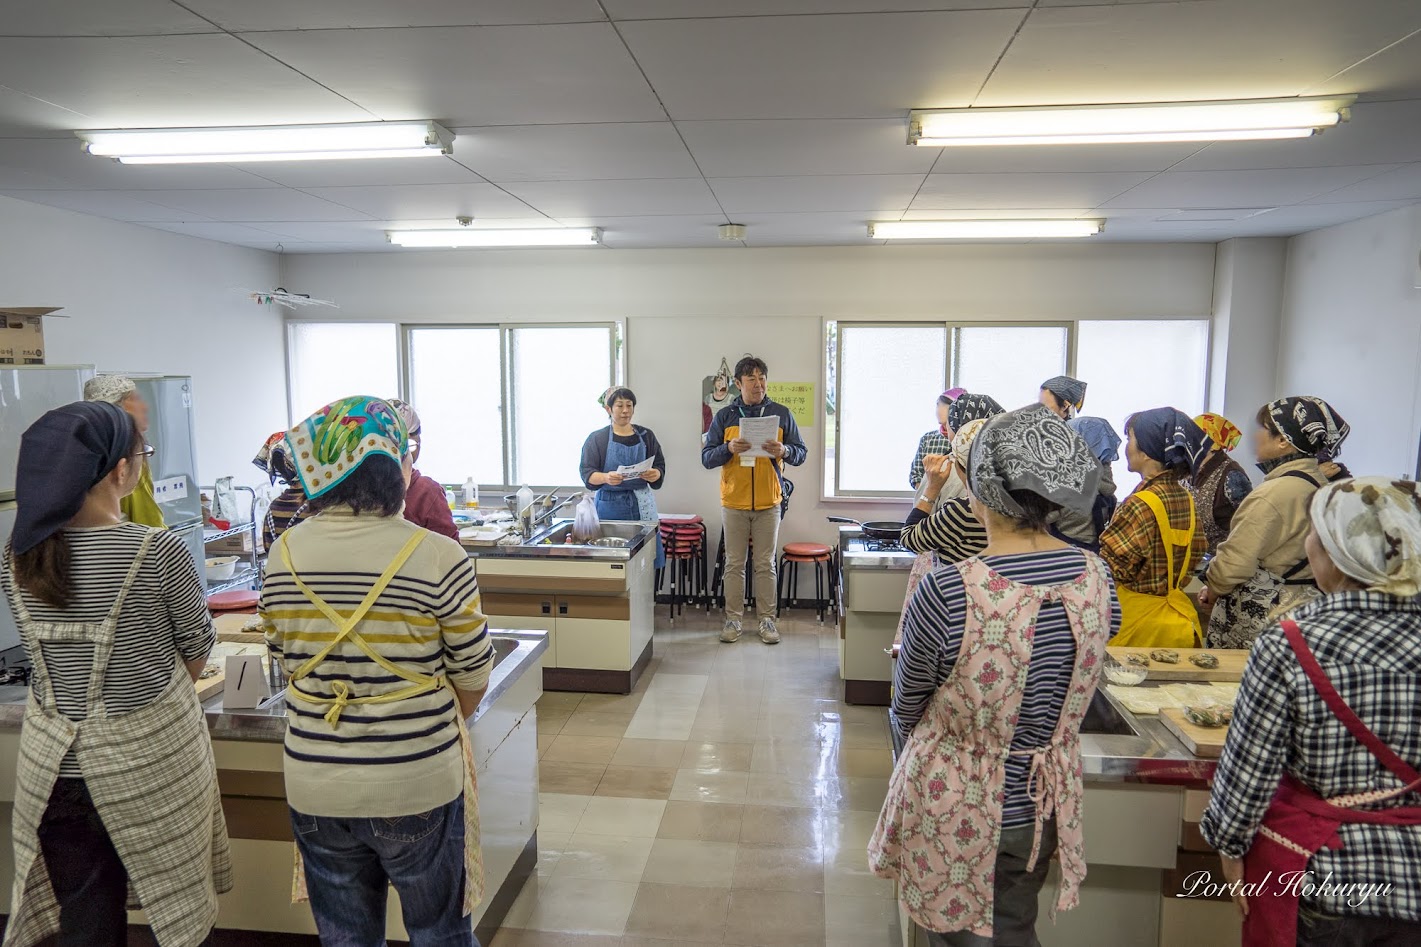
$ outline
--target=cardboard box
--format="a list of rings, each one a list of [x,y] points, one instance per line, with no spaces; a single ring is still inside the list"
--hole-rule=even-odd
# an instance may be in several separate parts
[[[43,325],[43,316],[56,312],[59,308],[29,307],[0,307],[0,365],[45,365],[45,351]]]
[[[253,552],[254,541],[258,552],[263,552],[259,538],[254,540],[253,532],[248,531],[206,544],[206,552],[208,556],[229,555],[247,556]]]

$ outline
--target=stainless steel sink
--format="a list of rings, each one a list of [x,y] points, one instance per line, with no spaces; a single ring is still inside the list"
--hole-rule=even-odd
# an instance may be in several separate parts
[[[1109,699],[1103,689],[1097,689],[1083,719],[1080,731],[1083,734],[1098,734],[1132,736],[1142,735],[1125,713],[1121,712]]]
[[[598,539],[619,539],[630,543],[640,537],[644,529],[644,524],[633,522],[605,521],[600,524]],[[530,543],[539,544],[550,542],[554,544],[566,544],[573,530],[573,522],[563,522],[535,535]]]
[[[493,667],[498,667],[503,661],[516,652],[519,646],[519,640],[496,635],[493,636],[494,658]]]

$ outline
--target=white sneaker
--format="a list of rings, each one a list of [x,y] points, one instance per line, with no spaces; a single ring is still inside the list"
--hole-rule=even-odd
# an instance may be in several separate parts
[[[780,633],[773,618],[766,617],[761,619],[759,626],[759,636],[762,641],[767,644],[776,644],[780,642]]]
[[[719,640],[724,643],[734,643],[740,639],[742,632],[742,627],[741,622],[730,619],[726,619],[719,637]]]

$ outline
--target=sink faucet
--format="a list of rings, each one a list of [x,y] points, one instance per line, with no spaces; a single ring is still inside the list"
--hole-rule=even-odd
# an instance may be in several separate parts
[[[582,498],[584,492],[578,491],[564,499],[555,505],[548,506],[540,512],[533,515],[530,522],[529,539],[540,526],[545,524],[553,518],[558,511]]]

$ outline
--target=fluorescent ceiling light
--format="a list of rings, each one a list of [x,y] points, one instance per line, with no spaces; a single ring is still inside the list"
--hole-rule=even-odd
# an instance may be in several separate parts
[[[436,123],[425,121],[325,125],[93,131],[77,132],[89,154],[113,157],[125,164],[226,163],[438,156],[452,152],[453,134]]]
[[[921,146],[964,146],[1053,144],[1134,143],[1274,139],[1307,137],[1345,120],[1355,95],[1305,98],[1123,105],[1022,108],[974,108],[939,110],[915,110],[910,114],[909,143]]]
[[[926,220],[869,222],[868,233],[872,239],[979,239],[1087,237],[1098,233],[1103,229],[1103,221],[1096,219],[977,219],[973,220]]]
[[[562,246],[592,246],[600,243],[601,232],[599,228],[567,228],[549,227],[521,229],[486,229],[468,228],[433,230],[388,231],[387,236],[389,241],[400,246],[449,248],[470,247],[539,247]]]

